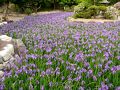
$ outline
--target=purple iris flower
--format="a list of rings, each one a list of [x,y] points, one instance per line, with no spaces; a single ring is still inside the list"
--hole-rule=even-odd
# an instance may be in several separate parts
[[[79,62],[83,61],[84,57],[84,56],[83,52],[78,52],[80,53],[76,54],[75,59],[75,61]]]

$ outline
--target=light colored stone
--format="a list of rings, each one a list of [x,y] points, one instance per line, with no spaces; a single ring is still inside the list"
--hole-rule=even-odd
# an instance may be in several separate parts
[[[11,68],[11,62],[10,64],[9,62],[5,64],[4,68],[6,68],[8,70],[12,69]]]
[[[4,58],[4,61],[6,61],[10,59],[14,53],[14,48],[12,44],[8,44],[2,49],[4,50],[0,51],[0,56]]]
[[[22,41],[23,40],[17,39],[12,39],[12,38],[5,35],[1,35],[0,38],[0,40],[4,42],[5,40],[5,44],[1,45],[0,56],[0,77],[2,77],[4,73],[2,70],[5,68],[8,70],[10,70],[14,63],[19,63],[16,61],[22,59],[20,57],[24,58],[26,54],[25,51],[26,51],[26,47]]]
[[[12,56],[9,61],[12,62],[16,61],[15,60],[14,56],[13,58]]]
[[[120,20],[120,16],[118,16],[118,20]]]
[[[0,35],[0,40],[5,41],[11,42],[12,40],[12,38],[7,36],[8,35]]]
[[[4,72],[2,71],[0,71],[0,78],[3,76]]]
[[[17,53],[20,57],[25,58],[26,57],[26,53],[27,53],[26,47],[22,41],[21,39],[15,39],[13,40],[15,48],[15,53]]]
[[[114,4],[114,7],[119,10],[120,10],[120,2],[116,2],[118,3]]]
[[[0,23],[0,25],[8,24],[6,23],[8,22],[4,22]]]
[[[9,69],[10,71],[11,67],[11,66],[14,62],[15,64],[15,58],[13,57],[11,58],[6,62],[3,63],[3,67]]]
[[[2,64],[0,64],[0,69],[1,71],[4,67],[4,65]]]
[[[4,59],[1,55],[0,57],[0,63],[1,65],[4,61]]]

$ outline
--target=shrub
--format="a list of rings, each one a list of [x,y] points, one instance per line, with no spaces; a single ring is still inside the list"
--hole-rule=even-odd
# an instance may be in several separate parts
[[[95,17],[96,16],[98,15],[99,10],[98,6],[92,5],[94,6],[90,6],[88,9],[89,12],[91,12],[91,15]]]
[[[101,11],[106,12],[107,8],[106,6],[98,6],[98,9]]]
[[[104,14],[105,19],[113,19],[113,16],[109,13],[108,12]]]
[[[28,15],[30,15],[32,13],[32,9],[28,8],[26,8],[24,12]]]
[[[104,17],[107,19],[118,19],[119,13],[117,9],[113,7],[108,7],[106,12],[105,13]]]
[[[77,13],[81,12],[88,8],[90,5],[90,4],[86,2],[83,2],[74,7],[74,12]]]
[[[99,14],[100,15],[104,16],[106,11],[107,11],[107,7],[105,6],[98,6]]]
[[[80,12],[73,15],[74,18],[87,18],[85,19],[91,18],[92,14],[92,12],[90,11],[82,11],[84,12]]]
[[[97,6],[93,5],[86,8],[87,9],[83,8],[82,9],[82,5],[81,8],[77,9],[79,5],[78,6],[74,8],[76,9],[75,12],[74,18],[93,18],[91,17],[97,18],[95,17],[99,15],[104,16],[105,12],[107,11],[107,7],[105,6]],[[109,15],[107,14],[106,14],[107,16]]]
[[[15,10],[14,11],[18,12],[22,12],[21,8],[17,5],[15,5]]]
[[[80,5],[75,6],[74,8],[74,12],[77,13],[78,13],[84,10],[84,6],[79,4]]]

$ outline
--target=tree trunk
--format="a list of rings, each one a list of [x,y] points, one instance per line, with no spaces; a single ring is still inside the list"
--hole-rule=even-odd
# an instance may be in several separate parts
[[[56,0],[54,0],[54,9],[56,9]]]

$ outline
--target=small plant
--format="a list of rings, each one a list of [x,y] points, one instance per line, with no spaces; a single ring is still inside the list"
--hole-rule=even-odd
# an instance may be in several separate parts
[[[98,6],[98,9],[101,11],[106,12],[107,8],[106,6]]]
[[[30,8],[26,8],[24,12],[28,15],[30,15],[32,13],[32,9]]]

